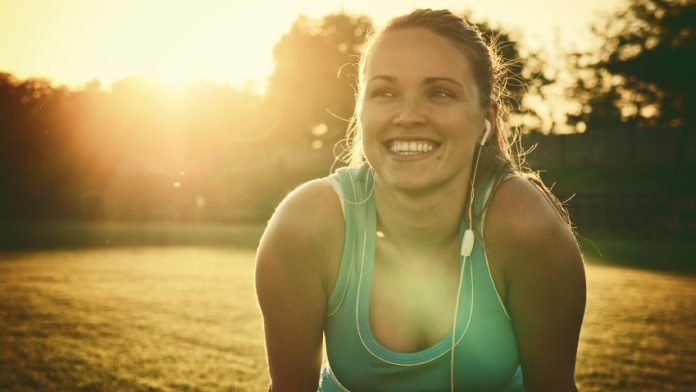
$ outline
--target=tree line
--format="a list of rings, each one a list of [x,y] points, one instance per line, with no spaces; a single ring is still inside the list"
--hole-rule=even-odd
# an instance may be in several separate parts
[[[214,82],[201,82],[175,94],[156,84],[135,77],[125,78],[106,89],[95,81],[76,89],[53,85],[49,80],[34,78],[20,80],[8,73],[0,73],[0,219],[49,218],[186,219],[265,219],[279,199],[299,181],[329,172],[342,148],[348,119],[353,113],[358,56],[373,23],[367,17],[338,13],[314,20],[300,15],[274,48],[275,69],[264,95]],[[596,128],[671,128],[694,130],[694,90],[696,5],[688,0],[636,0],[604,25],[595,26],[595,34],[604,40],[600,50],[567,56],[577,80],[568,89],[568,97],[580,104],[579,112],[566,114],[569,125],[585,124],[589,132]],[[508,66],[512,123],[533,132],[540,122],[539,114],[525,104],[525,95],[544,96],[546,88],[555,82],[545,69],[543,55],[528,52],[511,33],[483,22],[477,24],[489,41],[499,41],[498,48]]]

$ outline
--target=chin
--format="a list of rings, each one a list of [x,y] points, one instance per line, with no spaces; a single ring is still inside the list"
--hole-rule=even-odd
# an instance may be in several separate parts
[[[388,175],[383,178],[383,181],[388,187],[398,191],[410,193],[420,193],[437,187],[443,182],[438,180],[430,175],[419,175],[415,173],[408,174],[404,173],[400,173],[395,175]]]

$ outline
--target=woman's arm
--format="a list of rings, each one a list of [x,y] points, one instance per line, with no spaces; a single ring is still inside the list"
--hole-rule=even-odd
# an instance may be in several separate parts
[[[313,181],[302,186],[293,192],[280,204],[269,223],[260,243],[256,260],[256,291],[263,316],[269,367],[271,379],[271,388],[274,392],[291,391],[312,391],[317,389],[322,358],[322,345],[325,310],[329,287],[327,270],[333,266],[337,266],[340,259],[343,239],[343,220],[339,202],[331,186],[321,181]]]
[[[582,257],[570,228],[562,221],[549,201],[535,186],[523,179],[516,178],[502,184],[492,200],[487,219],[487,250],[495,263],[501,263],[505,284],[505,301],[515,326],[524,377],[525,389],[529,391],[577,391],[574,381],[574,372],[579,334],[585,308],[585,278]]]

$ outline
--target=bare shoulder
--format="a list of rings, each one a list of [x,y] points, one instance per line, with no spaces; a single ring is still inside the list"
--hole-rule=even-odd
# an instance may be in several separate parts
[[[332,232],[342,228],[343,219],[340,202],[332,186],[324,179],[316,179],[302,184],[287,195],[278,206],[269,222],[267,232],[289,235],[310,241],[321,242],[331,236]]]
[[[514,322],[524,377],[526,390],[576,391],[573,378],[579,333],[584,311],[586,293],[583,261],[572,231],[556,211],[554,205],[538,187],[524,178],[513,178],[503,183],[494,194],[489,206],[485,224],[486,248],[493,276],[498,278],[495,285],[504,292],[504,301]]]
[[[505,259],[509,256],[518,256],[528,254],[533,254],[543,251],[564,249],[572,252],[577,250],[577,244],[570,228],[559,215],[551,201],[539,188],[528,180],[520,177],[514,177],[502,183],[493,195],[488,208],[485,225],[486,246]]]
[[[324,179],[318,179],[304,183],[288,194],[278,206],[268,224],[260,242],[257,254],[257,265],[263,260],[265,264],[272,264],[273,268],[279,271],[284,270],[292,275],[318,271],[325,284],[332,270],[331,265],[337,263],[342,249],[344,227],[342,210],[337,194],[329,182]]]
[[[538,187],[528,180],[520,177],[515,177],[502,183],[493,195],[489,205],[484,228],[486,250],[493,275],[498,278],[496,285],[501,292],[508,296],[515,295],[513,291],[540,289],[539,282],[545,282],[544,288],[563,281],[578,287],[584,286],[584,265],[580,251],[571,229],[561,217],[551,201]]]
[[[331,184],[324,180],[313,180],[302,185],[290,193],[278,206],[263,235],[257,252],[255,278],[257,297],[263,317],[270,373],[274,390],[317,390],[322,357],[322,338],[329,287],[328,282],[333,282],[331,272],[337,270],[342,249],[343,221],[340,202]]]

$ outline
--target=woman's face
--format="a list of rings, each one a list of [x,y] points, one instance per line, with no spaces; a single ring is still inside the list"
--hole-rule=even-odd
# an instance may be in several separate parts
[[[363,134],[362,142],[366,159],[375,171],[378,181],[404,191],[422,191],[456,181],[466,183],[476,144],[480,139],[484,127],[483,122],[486,111],[481,107],[479,92],[468,60],[459,48],[443,37],[423,28],[413,28],[389,32],[382,36],[374,45],[365,65],[363,79],[364,84],[359,119]]]

